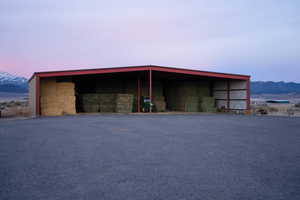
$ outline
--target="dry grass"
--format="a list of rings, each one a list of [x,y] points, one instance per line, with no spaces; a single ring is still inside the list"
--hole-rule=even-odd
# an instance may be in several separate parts
[[[30,111],[28,106],[28,102],[24,101],[11,101],[9,102],[4,102],[0,103],[1,118],[21,117],[26,117],[30,116]]]
[[[297,104],[264,104],[260,105],[253,105],[251,106],[252,112],[253,114],[264,115],[283,116],[300,116],[300,106],[299,108]]]

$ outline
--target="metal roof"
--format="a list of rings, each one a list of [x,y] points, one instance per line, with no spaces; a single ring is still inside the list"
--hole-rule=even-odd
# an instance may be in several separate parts
[[[173,67],[169,67],[153,65],[143,65],[141,66],[129,66],[123,67],[105,68],[87,69],[77,70],[55,71],[35,72],[32,76],[29,81],[31,81],[34,76],[45,77],[69,76],[85,75],[94,74],[99,74],[114,73],[125,72],[146,71],[152,70],[153,71],[157,71],[175,73],[192,75],[199,76],[211,77],[222,78],[235,79],[242,80],[246,80],[251,79],[249,75],[223,73],[206,71],[187,69]]]

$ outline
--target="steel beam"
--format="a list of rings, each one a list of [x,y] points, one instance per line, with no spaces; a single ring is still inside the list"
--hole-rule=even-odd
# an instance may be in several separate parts
[[[149,94],[150,106],[149,111],[152,112],[152,105],[151,107],[152,103],[152,70],[150,67],[149,72]]]

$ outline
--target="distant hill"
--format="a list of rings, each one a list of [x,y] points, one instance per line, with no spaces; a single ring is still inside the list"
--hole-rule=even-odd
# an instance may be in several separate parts
[[[261,81],[253,81],[255,82],[251,82],[251,93],[254,94],[286,94],[293,93],[300,94],[300,83],[288,82],[279,82],[265,81],[267,82]]]
[[[28,81],[26,78],[17,76],[5,72],[1,72],[0,70],[0,92],[4,92],[21,93],[27,93],[28,91]]]

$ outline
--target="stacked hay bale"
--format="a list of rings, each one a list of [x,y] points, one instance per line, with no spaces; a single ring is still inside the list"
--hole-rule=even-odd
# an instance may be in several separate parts
[[[201,82],[199,86],[199,92],[198,90],[199,98],[199,111],[202,112],[216,112],[215,102],[215,98],[209,96],[210,94],[210,87],[209,82]]]
[[[94,113],[95,112],[118,112],[125,113],[132,112],[133,108],[133,98],[134,100],[133,94],[100,94],[94,93],[92,94],[82,94],[81,96],[82,108],[84,112]]]
[[[41,114],[44,116],[57,116],[65,114],[76,114],[75,99],[75,90],[74,83],[70,82],[56,82],[56,78],[47,78],[41,80]]]
[[[155,81],[153,85],[152,92],[152,102],[154,105],[154,110],[158,112],[162,112],[166,111],[166,103],[165,98],[163,92],[163,86],[162,82],[156,81]]]
[[[201,111],[204,112],[216,112],[217,110],[215,104],[215,98],[213,97],[202,97],[201,100]]]
[[[83,112],[93,113],[95,112],[99,112],[99,95],[95,93],[86,94],[82,94],[80,95],[81,103],[83,105],[81,105]]]
[[[185,82],[179,81],[174,81],[169,83],[169,87],[167,89],[167,97],[168,105],[170,109],[175,111],[192,112],[200,112],[198,111],[212,112],[214,111],[213,106],[214,108],[214,99],[209,98],[209,91],[210,93],[209,86],[209,82],[207,81],[193,81],[189,82],[183,81]],[[207,108],[203,108],[207,106],[209,107]]]
[[[115,112],[116,102],[115,104],[116,100],[116,94],[98,94],[99,102],[99,106],[100,110],[98,111],[103,112]]]
[[[197,96],[187,96],[183,98],[184,100],[183,99],[184,105],[184,111],[187,112],[198,112],[199,110],[199,97]]]
[[[127,93],[132,94],[133,94],[133,110],[131,111],[136,112],[138,111],[138,104],[137,89],[138,89],[137,86],[137,82],[132,80],[130,82],[129,80],[127,91]]]
[[[62,109],[62,113],[65,114],[76,114],[76,103],[75,90],[75,86],[73,82],[59,82],[55,85],[57,86],[56,91],[57,101]]]
[[[131,94],[117,94],[116,97],[116,104],[115,111],[121,113],[127,113],[132,112],[133,108],[133,95]]]
[[[40,101],[41,107],[41,115],[46,116],[51,116],[62,115],[62,109],[61,109],[59,104],[56,99],[56,79],[54,78],[48,78],[46,79],[41,79],[40,89],[41,91],[41,103]]]
[[[163,112],[166,111],[166,104],[165,97],[163,96],[156,96],[154,97],[153,98],[153,103],[155,107],[155,111],[159,112]]]
[[[168,104],[171,110],[177,111],[192,112],[197,112],[199,109],[199,100],[198,85],[194,82],[187,82],[175,81],[170,84],[170,86],[167,90],[167,96]]]

